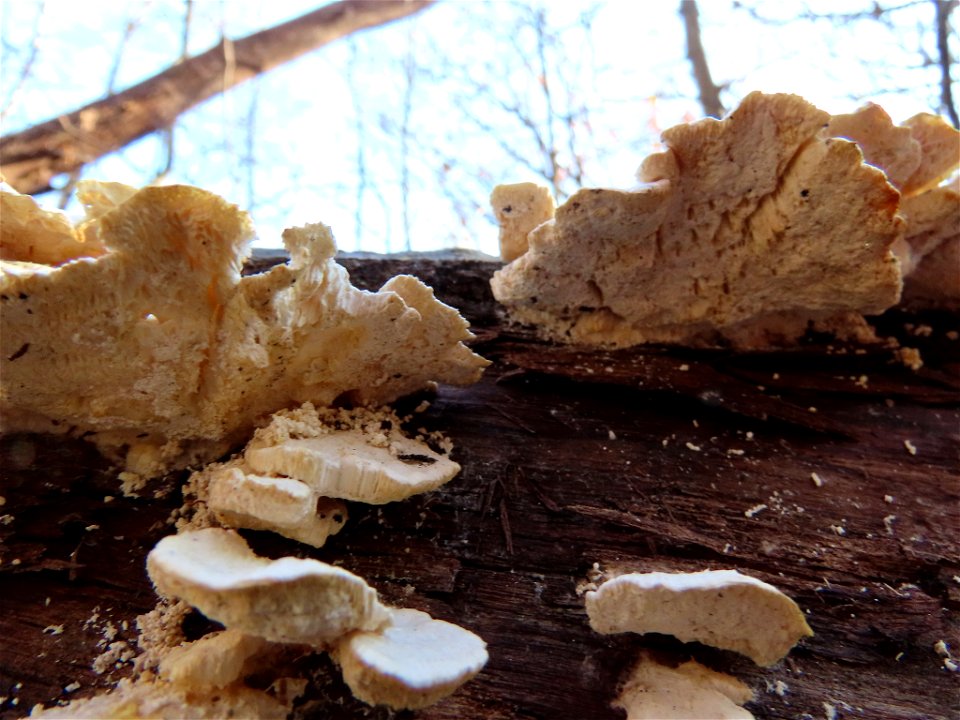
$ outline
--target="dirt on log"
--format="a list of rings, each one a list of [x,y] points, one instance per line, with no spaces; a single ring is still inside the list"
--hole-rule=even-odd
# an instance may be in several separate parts
[[[644,647],[691,658],[747,681],[756,696],[747,708],[759,718],[956,718],[960,675],[948,668],[960,655],[960,593],[958,452],[960,445],[960,346],[956,315],[889,313],[875,320],[882,334],[919,349],[926,364],[916,372],[903,366],[888,346],[853,347],[816,337],[791,352],[741,353],[650,347],[604,353],[547,344],[499,319],[486,283],[497,263],[480,259],[342,257],[356,285],[375,289],[396,272],[410,271],[433,285],[439,298],[461,308],[475,326],[475,349],[494,362],[480,383],[468,388],[444,388],[400,403],[407,413],[427,398],[430,408],[413,416],[414,427],[441,430],[452,438],[462,474],[437,492],[377,508],[353,503],[347,526],[318,551],[262,533],[243,532],[261,554],[310,556],[340,564],[368,579],[390,603],[422,609],[479,633],[489,644],[490,662],[480,675],[447,701],[413,714],[370,709],[353,699],[324,655],[298,662],[315,681],[296,709],[299,717],[516,718],[619,718],[623,714],[610,707],[618,683]],[[98,676],[90,664],[114,642],[135,643],[135,618],[157,602],[144,570],[144,556],[158,539],[172,531],[167,518],[180,506],[182,475],[168,478],[135,498],[121,496],[115,472],[82,440],[20,435],[0,439],[1,494],[0,691],[3,718],[26,714],[34,703],[55,703],[108,686],[129,670],[123,663]],[[691,571],[731,567],[773,584],[798,602],[815,633],[778,665],[763,670],[738,655],[657,636],[600,636],[588,629],[581,592],[587,583],[624,570]],[[210,625],[194,614],[186,634],[196,636]]]

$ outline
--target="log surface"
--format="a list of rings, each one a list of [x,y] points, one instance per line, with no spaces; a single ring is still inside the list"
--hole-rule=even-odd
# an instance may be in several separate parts
[[[370,709],[352,698],[328,659],[314,655],[299,666],[316,680],[297,710],[301,717],[510,718],[620,718],[611,705],[618,683],[644,647],[699,661],[744,680],[756,695],[747,707],[759,718],[956,718],[960,684],[935,647],[941,639],[960,661],[959,455],[960,447],[960,343],[956,315],[890,313],[877,320],[881,333],[920,349],[926,365],[915,373],[896,361],[889,347],[854,348],[815,339],[791,352],[741,353],[651,347],[604,353],[551,345],[501,321],[486,284],[497,263],[480,259],[343,257],[355,284],[375,289],[397,271],[416,274],[434,287],[439,298],[462,309],[475,327],[475,349],[493,362],[480,383],[468,388],[445,387],[399,404],[406,413],[428,398],[430,408],[413,416],[413,428],[440,429],[453,440],[461,474],[438,492],[377,508],[352,503],[347,527],[319,551],[259,533],[245,533],[260,553],[311,556],[342,565],[368,579],[390,603],[422,609],[476,631],[489,645],[490,662],[482,673],[450,699],[417,713]],[[0,711],[5,718],[25,715],[35,703],[52,704],[109,686],[126,672],[125,666],[97,675],[90,664],[114,641],[136,642],[135,618],[157,602],[144,569],[144,556],[159,538],[173,531],[167,519],[181,504],[181,474],[152,486],[137,498],[121,496],[115,470],[81,440],[19,435],[0,438],[0,634]],[[658,636],[595,635],[587,624],[581,592],[589,581],[624,571],[692,571],[731,567],[771,583],[799,602],[815,634],[773,668],[761,668],[734,654]]]

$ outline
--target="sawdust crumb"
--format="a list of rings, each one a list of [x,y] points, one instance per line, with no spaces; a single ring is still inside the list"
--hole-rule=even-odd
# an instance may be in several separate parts
[[[768,504],[760,503],[744,511],[744,516],[748,518],[752,518],[764,510],[768,509]]]
[[[886,531],[889,536],[894,534],[893,524],[897,519],[896,515],[891,514],[884,517],[883,521]]]
[[[913,371],[917,371],[923,367],[923,361],[920,352],[917,348],[907,347],[901,347],[896,350],[895,354],[898,361],[906,367]]]
[[[126,471],[118,473],[118,478],[121,482],[121,489],[125,497],[135,498],[140,496],[137,494],[147,486],[147,478],[137,473]]]

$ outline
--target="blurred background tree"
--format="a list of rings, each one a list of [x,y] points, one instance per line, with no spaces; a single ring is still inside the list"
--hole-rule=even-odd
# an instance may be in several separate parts
[[[956,54],[955,0],[839,0],[799,2],[582,0],[578,2],[486,0],[346,0],[318,7],[315,0],[87,0],[0,0],[2,41],[0,72],[0,166],[14,188],[77,213],[72,188],[83,177],[141,185],[153,182],[189,182],[217,192],[252,212],[263,246],[277,246],[282,227],[319,220],[331,224],[342,248],[383,252],[456,246],[496,252],[496,229],[486,198],[497,183],[531,180],[543,183],[560,201],[583,185],[629,186],[642,156],[657,149],[661,129],[707,115],[719,116],[752,90],[799,93],[829,112],[847,112],[869,100],[882,104],[898,122],[920,111],[941,113],[957,125],[952,76]]]

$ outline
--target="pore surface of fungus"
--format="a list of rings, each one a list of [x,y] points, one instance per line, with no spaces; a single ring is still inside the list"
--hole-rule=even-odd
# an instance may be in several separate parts
[[[456,625],[431,618],[427,613],[410,609],[391,609],[389,622],[377,632],[354,632],[337,645],[336,654],[345,681],[355,696],[367,703],[387,705],[395,709],[417,709],[431,705],[450,694],[477,674],[487,662],[486,643],[476,635]]]
[[[529,233],[527,251],[493,275],[492,290],[514,320],[535,325],[549,339],[619,347],[648,342],[707,344],[727,342],[744,348],[791,342],[812,327],[828,328],[839,334],[862,335],[865,329],[862,314],[878,313],[898,302],[901,286],[899,264],[889,249],[903,234],[903,222],[897,214],[899,195],[880,170],[865,164],[855,143],[825,136],[822,131],[831,117],[797,96],[750,94],[726,120],[708,119],[671,128],[662,134],[667,150],[646,158],[638,172],[639,186],[634,190],[581,189],[556,210],[555,216]]]
[[[148,555],[147,570],[159,593],[185,600],[210,618],[232,629],[273,641],[321,646],[353,630],[378,630],[388,618],[387,610],[379,601],[375,590],[359,577],[343,569],[314,560],[289,557],[271,560],[256,556],[241,537],[233,531],[214,528],[165,537]]]
[[[605,634],[626,632],[670,634],[684,642],[695,641],[746,655],[760,665],[772,665],[785,656],[800,639],[813,634],[796,603],[771,585],[733,570],[712,570],[692,573],[631,573],[611,579],[586,595],[586,608],[591,626],[595,631]]]
[[[127,470],[149,476],[219,455],[271,412],[307,401],[326,406],[343,397],[359,404],[382,404],[437,382],[468,384],[477,380],[486,362],[462,344],[472,336],[458,312],[436,300],[431,290],[413,277],[399,275],[373,294],[351,286],[346,270],[333,261],[335,247],[329,229],[319,223],[285,231],[283,239],[291,260],[257,276],[241,277],[240,271],[253,233],[246,214],[211,193],[185,186],[150,187],[135,192],[122,186],[84,184],[78,195],[91,211],[76,233],[105,248],[100,257],[80,257],[60,265],[2,260],[0,330],[0,404],[6,431],[75,429],[107,451],[126,452]],[[31,201],[2,193],[16,211],[4,212],[4,230],[53,222]]]

